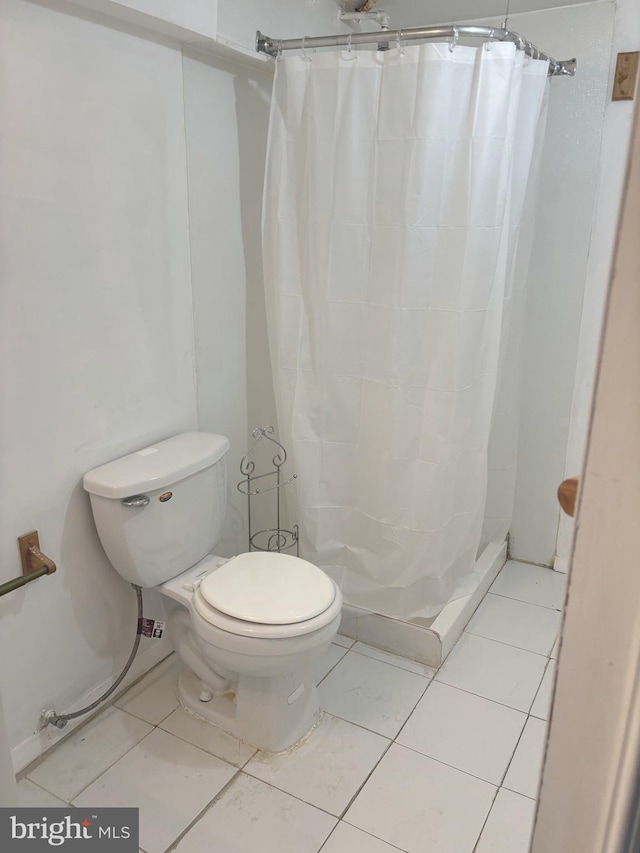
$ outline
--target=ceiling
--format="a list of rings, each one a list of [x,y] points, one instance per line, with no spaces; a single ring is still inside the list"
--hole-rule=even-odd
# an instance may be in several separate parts
[[[383,9],[391,14],[391,28],[401,28],[476,19],[504,15],[507,0],[379,0],[374,4],[376,9]],[[575,5],[585,0],[510,0],[510,15],[555,7]],[[352,10],[362,5],[365,0],[336,0],[339,7]]]

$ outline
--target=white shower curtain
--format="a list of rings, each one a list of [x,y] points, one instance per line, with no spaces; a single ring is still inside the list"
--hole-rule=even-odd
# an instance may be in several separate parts
[[[297,502],[291,512],[301,529],[301,554],[325,569],[341,585],[348,603],[403,620],[433,617],[472,571],[481,540],[487,492],[489,446],[500,365],[508,364],[508,326],[521,219],[547,99],[547,63],[529,60],[511,44],[473,47],[432,44],[382,52],[329,52],[278,60],[272,102],[263,217],[263,252],[270,340],[281,440],[290,449],[297,478]],[[505,535],[510,519],[500,519],[498,534]]]

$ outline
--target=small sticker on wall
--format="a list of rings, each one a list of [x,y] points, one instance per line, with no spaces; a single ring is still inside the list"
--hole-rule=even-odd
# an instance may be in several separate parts
[[[143,618],[138,620],[138,629],[137,633],[145,637],[159,639],[163,636],[165,628],[165,621]]]

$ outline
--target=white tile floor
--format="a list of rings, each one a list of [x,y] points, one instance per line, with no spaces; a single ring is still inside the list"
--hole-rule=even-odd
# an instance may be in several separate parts
[[[264,755],[182,710],[176,697],[177,664],[172,656],[116,702],[56,747],[18,783],[24,805],[134,805],[140,808],[140,848],[148,853],[210,853],[440,853],[524,853],[528,850],[555,671],[556,641],[565,577],[546,569],[512,562],[503,569],[440,672],[339,636],[315,669],[325,716],[308,740],[292,752],[277,756]]]

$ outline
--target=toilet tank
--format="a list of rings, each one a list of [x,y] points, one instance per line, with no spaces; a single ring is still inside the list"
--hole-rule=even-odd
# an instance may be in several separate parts
[[[220,536],[226,508],[226,472],[225,457],[230,445],[226,436],[199,432],[189,432],[175,436],[103,465],[87,473],[83,480],[84,489],[89,492],[94,518],[101,543],[111,563],[123,578],[142,587],[154,587],[182,573],[212,551]]]

